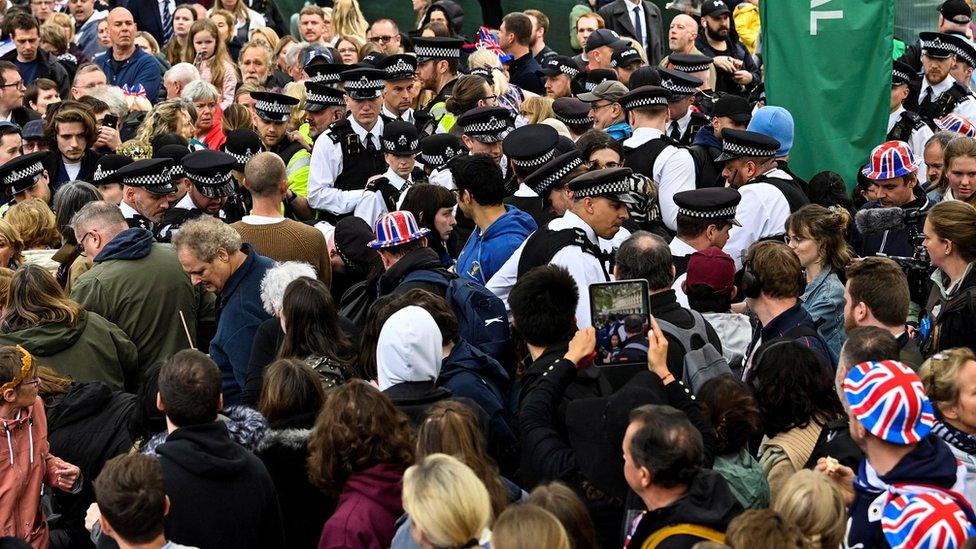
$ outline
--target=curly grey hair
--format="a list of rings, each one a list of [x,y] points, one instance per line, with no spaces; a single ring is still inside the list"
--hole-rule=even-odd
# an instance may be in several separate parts
[[[240,234],[232,227],[213,217],[207,216],[202,216],[183,225],[172,241],[172,245],[175,250],[185,247],[192,252],[199,260],[210,263],[217,257],[219,249],[225,250],[230,256],[240,252],[242,241]]]
[[[192,103],[201,100],[208,100],[219,101],[221,97],[220,93],[214,85],[209,82],[202,80],[195,80],[186,85],[182,91],[180,97]]]
[[[272,315],[276,315],[282,308],[283,298],[287,286],[296,279],[304,277],[315,279],[317,275],[315,269],[308,263],[296,261],[287,261],[276,265],[267,271],[261,283],[260,294],[265,311]]]

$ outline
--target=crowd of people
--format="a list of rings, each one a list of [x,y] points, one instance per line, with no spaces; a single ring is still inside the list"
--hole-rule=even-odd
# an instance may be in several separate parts
[[[757,0],[675,0],[663,11],[653,0],[585,0],[559,13],[504,11],[490,0],[474,15],[452,0],[412,0],[416,20],[366,19],[357,0],[316,0],[290,15],[271,0],[10,1],[3,3],[0,59],[0,440],[0,547],[141,548],[700,548],[973,547],[976,539],[976,110],[972,0],[945,0],[932,15],[932,30],[894,49],[888,130],[850,182],[837,173],[795,174],[788,159],[805,135],[788,110],[765,101],[761,24]],[[545,41],[553,17],[569,19],[572,49],[557,52]]]

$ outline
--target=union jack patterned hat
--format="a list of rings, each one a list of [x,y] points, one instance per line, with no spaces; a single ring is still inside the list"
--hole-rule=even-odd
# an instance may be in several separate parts
[[[382,215],[375,223],[374,230],[377,238],[367,244],[371,249],[380,249],[393,247],[412,242],[424,237],[429,233],[430,229],[419,227],[413,214],[408,211],[396,211]]]
[[[976,137],[976,129],[969,119],[950,112],[949,114],[935,121],[937,125],[941,130],[959,133],[971,138]]]
[[[885,538],[892,549],[955,549],[963,547],[966,540],[976,534],[976,530],[959,504],[947,495],[933,491],[899,495],[890,500],[884,507],[881,523]]]
[[[922,382],[916,373],[907,365],[898,361],[887,360],[878,362],[863,362],[852,368],[843,382],[843,389],[852,413],[872,435],[892,444],[907,445],[918,443],[931,431],[935,420],[934,408],[925,394]]]
[[[875,148],[872,152],[870,162],[862,170],[862,174],[867,178],[873,180],[885,180],[904,176],[917,171],[919,165],[908,144],[902,141],[888,141]]]

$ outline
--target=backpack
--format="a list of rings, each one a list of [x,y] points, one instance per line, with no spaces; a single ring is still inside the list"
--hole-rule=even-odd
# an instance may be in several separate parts
[[[732,375],[729,364],[721,352],[716,349],[709,340],[706,328],[707,323],[702,315],[696,311],[690,310],[694,320],[694,325],[689,329],[682,329],[673,324],[658,318],[657,322],[664,333],[670,335],[679,342],[684,351],[682,380],[685,385],[690,387],[693,394],[697,394],[703,384],[713,378],[723,375]],[[695,346],[696,337],[700,344]]]
[[[510,363],[510,330],[507,312],[503,301],[482,285],[476,282],[445,271],[423,270],[415,270],[404,277],[400,283],[421,282],[443,286],[445,290],[444,297],[456,315],[459,326],[459,337],[500,362],[504,365]]]

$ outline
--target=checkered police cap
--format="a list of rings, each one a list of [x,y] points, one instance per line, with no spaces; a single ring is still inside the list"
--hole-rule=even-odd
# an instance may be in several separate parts
[[[5,186],[13,186],[17,184],[34,178],[41,174],[44,170],[43,164],[40,159],[35,162],[30,163],[23,167],[12,171],[4,177],[3,184]]]
[[[383,151],[396,154],[402,151],[411,153],[419,149],[419,139],[409,140],[406,135],[400,135],[395,141],[386,139],[386,138],[381,139]]]
[[[617,180],[605,182],[599,184],[578,189],[574,189],[574,197],[579,198],[592,197],[608,195],[617,195],[627,193],[633,191],[633,184],[630,178],[629,177]]]
[[[668,78],[662,79],[661,86],[676,95],[693,95],[697,92],[697,88],[682,82],[678,82],[673,79]]]
[[[570,65],[555,57],[549,59],[544,66],[548,68],[555,69],[562,73],[574,78],[579,75],[581,71],[577,68]]]
[[[897,67],[893,67],[892,73],[893,75],[892,80],[896,83],[909,83],[912,79],[912,75],[902,71]]]
[[[420,45],[415,48],[415,52],[418,58],[437,59],[460,59],[460,48],[441,47],[424,45]]]
[[[945,58],[950,56],[956,53],[956,48],[946,34],[935,32],[924,32],[919,35],[922,53],[930,57]]]
[[[541,156],[533,158],[524,158],[520,159],[513,157],[510,158],[514,165],[520,168],[531,168],[541,166],[554,158],[555,154],[555,149],[547,151]]]
[[[496,134],[505,131],[509,129],[509,122],[507,118],[492,115],[488,120],[480,121],[473,121],[467,124],[462,125],[462,129],[463,133],[475,135],[479,135]]]
[[[636,97],[632,99],[621,101],[621,106],[626,110],[631,110],[637,108],[658,105],[668,106],[668,102],[667,97],[661,96],[646,96],[644,97]]]
[[[700,219],[723,219],[734,218],[736,213],[736,206],[733,206],[720,209],[704,211],[687,209],[679,207],[678,214]]]
[[[172,181],[172,166],[161,167],[159,172],[150,174],[143,174],[123,177],[122,181],[124,185],[134,187],[143,187],[162,186],[169,185]]]
[[[98,184],[114,175],[117,170],[115,169],[103,169],[103,166],[97,165],[93,175],[93,183]]]
[[[306,103],[316,104],[330,106],[344,106],[345,103],[341,97],[317,93],[309,91],[306,94]]]
[[[525,183],[535,192],[543,197],[547,191],[577,168],[583,165],[583,159],[578,151],[571,151],[553,159],[553,160],[541,167],[525,179]]]
[[[346,92],[353,91],[371,91],[384,89],[385,84],[385,80],[369,77],[371,76],[363,75],[353,80],[346,80],[344,84]]]

